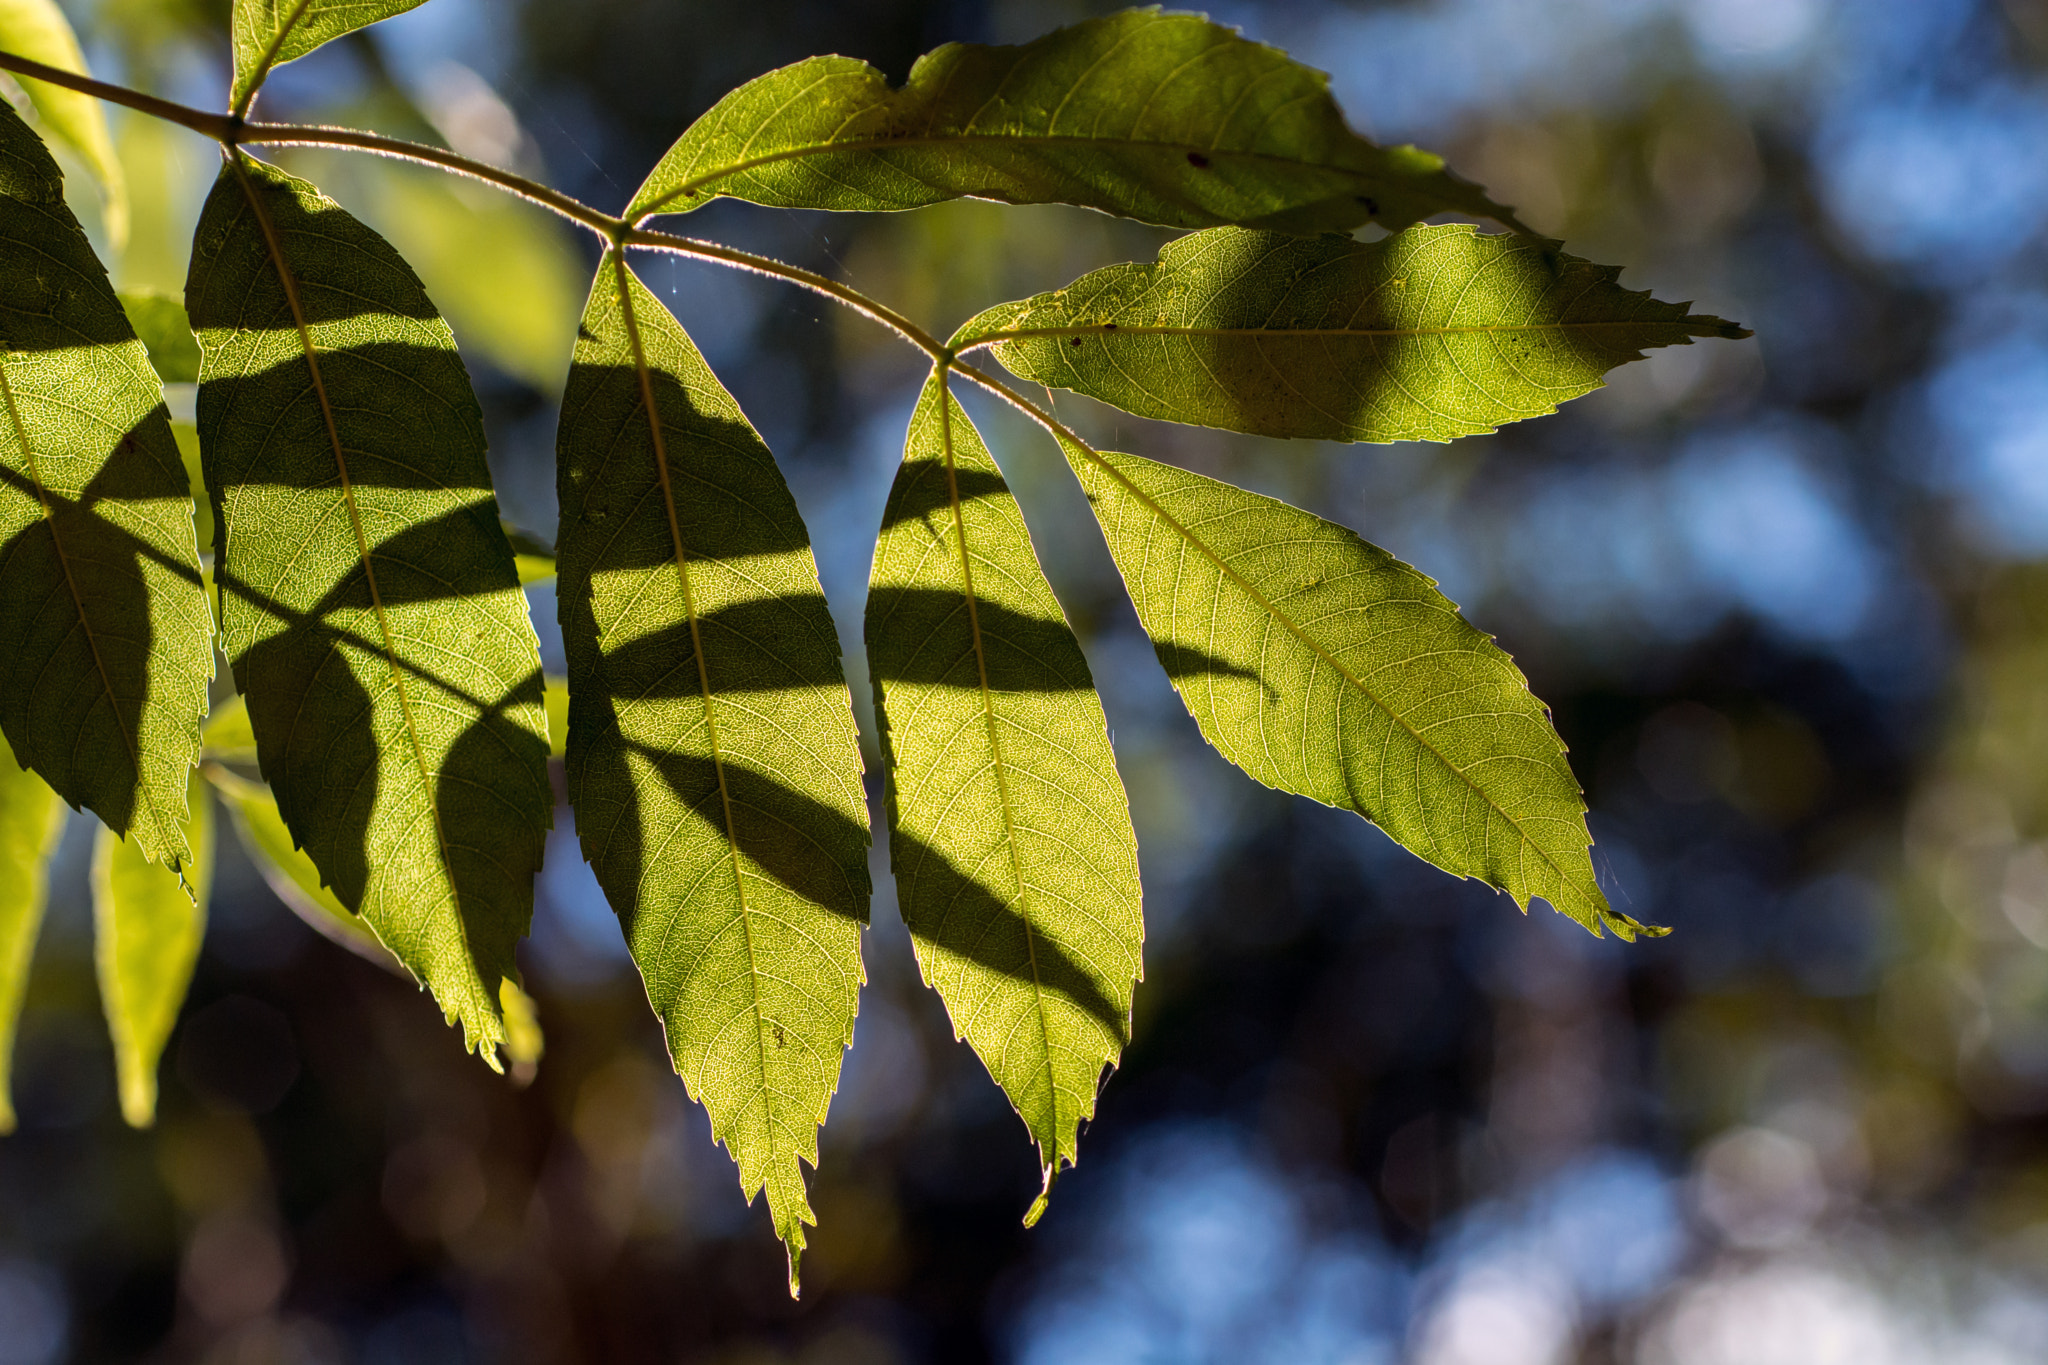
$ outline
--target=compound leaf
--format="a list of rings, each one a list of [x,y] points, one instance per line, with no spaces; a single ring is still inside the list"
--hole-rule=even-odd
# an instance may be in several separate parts
[[[1521,237],[1477,234],[1469,225],[1421,226],[1373,243],[1222,228],[1177,239],[1163,248],[1156,264],[1121,264],[1092,272],[1065,288],[990,309],[961,327],[953,344],[964,351],[986,346],[1019,378],[1085,394],[1138,415],[1271,436],[1357,441],[1449,440],[1554,411],[1558,404],[1601,386],[1603,373],[1653,347],[1688,343],[1691,336],[1744,337],[1744,329],[1616,285],[1617,270],[1557,253]]]
[[[1204,735],[1230,761],[1269,786],[1356,811],[1435,866],[1507,891],[1523,909],[1537,895],[1597,934],[1603,925],[1624,938],[1656,932],[1611,909],[1595,881],[1581,795],[1549,716],[1507,654],[1467,622],[1429,579],[1343,527],[1281,502],[1161,463],[1065,444],[1158,656]]]
[[[1063,28],[1021,47],[948,44],[922,57],[899,90],[868,64],[846,57],[816,57],[761,76],[725,97],[682,135],[635,196],[627,217],[685,211],[724,194],[768,206],[847,210],[900,210],[967,195],[1015,203],[1069,202],[1178,228],[1244,224],[1295,232],[1347,231],[1371,219],[1394,229],[1447,210],[1514,224],[1511,213],[1445,170],[1441,158],[1413,147],[1381,148],[1349,130],[1322,74],[1200,16],[1147,9],[1122,12]]]
[[[199,222],[186,301],[203,353],[197,413],[207,485],[214,505],[223,643],[247,706],[258,755],[287,827],[344,906],[358,913],[492,1065],[504,1037],[499,981],[516,975],[512,948],[530,923],[533,883],[551,813],[539,651],[489,482],[480,413],[450,332],[410,270],[389,245],[307,183],[240,155],[226,163]]]
[[[106,238],[116,251],[125,244],[128,231],[129,205],[125,176],[106,123],[101,101],[90,95],[23,76],[16,76],[45,130],[77,156],[93,178],[100,193]],[[80,75],[89,74],[74,31],[55,0],[0,0],[0,50]]]
[[[234,0],[231,18],[233,58],[232,110],[245,115],[261,85],[275,67],[304,56],[331,40],[419,6],[425,0]]]
[[[867,822],[859,753],[837,640],[799,512],[768,450],[676,321],[614,252],[600,266],[584,316],[563,405],[559,442],[558,598],[569,663],[567,777],[583,851],[622,923],[679,1073],[735,1160],[748,1198],[765,1186],[772,1220],[788,1249],[793,1294],[810,1211],[799,1161],[818,1163],[817,1139],[853,1029],[861,981],[860,930],[868,915]]]
[[[0,745],[0,1134],[11,1133],[16,1125],[11,1093],[11,1065],[15,1035],[46,900],[49,862],[64,828],[66,812],[63,802],[40,777],[18,765],[4,745]]]
[[[106,828],[98,829],[91,870],[97,976],[116,1059],[120,1105],[126,1122],[137,1128],[151,1125],[157,1104],[157,1065],[190,984],[203,936],[213,864],[214,836],[213,808],[196,770],[189,780],[190,819],[186,832],[193,853],[184,877],[144,857],[134,840],[123,840]]]
[[[1099,1079],[1128,1040],[1134,982],[1141,975],[1142,920],[1135,839],[1103,712],[1077,641],[1039,566],[1016,501],[940,371],[927,383],[910,424],[904,461],[886,507],[870,587],[865,636],[888,764],[892,862],[902,912],[926,980],[939,991],[953,1021],[1011,1100],[1037,1143],[1045,1185],[1076,1156],[1077,1125],[1092,1116]]]
[[[211,625],[196,552],[190,491],[156,376],[83,232],[63,202],[60,171],[36,136],[0,101],[0,518],[0,725],[17,756],[71,804],[92,809],[115,833],[134,836],[147,855],[175,866],[184,859],[187,776],[196,759],[211,671]]]

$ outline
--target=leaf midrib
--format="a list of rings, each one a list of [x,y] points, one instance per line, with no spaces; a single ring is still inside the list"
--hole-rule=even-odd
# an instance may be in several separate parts
[[[746,946],[749,974],[753,984],[748,1000],[755,1018],[753,1041],[759,1064],[762,1094],[779,1095],[768,1082],[768,1065],[761,1031],[768,1025],[761,1008],[762,978],[754,937],[723,750],[719,737],[714,690],[710,684],[699,615],[696,609],[686,544],[682,536],[666,451],[666,437],[655,399],[653,381],[631,295],[632,278],[622,251],[615,248],[611,253],[623,321],[632,351],[642,406],[647,418],[657,476],[669,529],[678,580],[691,639],[704,710],[706,738],[718,786],[725,835],[734,877],[734,893]],[[770,1122],[771,1132],[779,1136],[782,1130],[780,1122]],[[771,1151],[781,1144],[771,1137]]]
[[[294,320],[339,477],[340,488],[358,550],[394,691],[398,696],[410,749],[420,776],[424,799],[432,815],[443,871],[451,869],[450,850],[434,780],[421,740],[405,681],[405,669],[398,656],[341,439],[295,279],[285,259],[282,244],[238,151],[229,151],[230,163],[261,233]],[[487,1018],[497,1017],[487,990],[481,992]],[[461,902],[451,872],[448,881],[451,898]],[[301,10],[311,1],[302,0]]]
[[[1003,816],[1005,843],[1020,906],[1019,910],[1032,977],[1034,1003],[1052,1112],[1051,1150],[1041,1152],[1048,1173],[1056,1166],[1060,1154],[1058,1087],[1052,1064],[1053,1053],[1045,989],[1036,953],[1036,929],[1022,907],[1029,889],[1019,858],[1016,823],[981,631],[962,501],[958,486],[951,421],[952,402],[948,382],[949,366],[937,368],[937,391],[949,505],[960,560],[963,592],[978,673],[979,694],[993,759],[992,766]]]
[[[289,17],[277,29],[272,40],[249,74],[249,87],[237,101],[233,112],[238,118],[246,115],[290,33],[295,29],[312,4],[312,0],[298,0]]]
[[[113,704],[116,694],[100,650],[98,637],[87,611],[85,599],[78,588],[51,503],[50,494],[40,473],[40,463],[23,422],[7,366],[0,362],[0,394],[32,481],[81,629],[84,634],[112,716],[127,751],[136,789],[156,828],[155,833],[174,873],[184,882],[182,862],[175,853],[176,842],[166,833],[164,815],[149,789],[141,764],[138,740],[123,721],[119,706]]]
[[[1717,330],[1708,330],[1706,320],[1695,314],[1684,318],[1663,320],[1626,319],[1599,321],[1400,328],[1186,327],[1153,325],[1083,324],[1061,327],[1011,329],[969,338],[955,354],[962,355],[1015,340],[1086,335],[1156,335],[1202,337],[1309,337],[1408,338],[1449,335],[1566,331],[1615,328],[1685,327],[1688,336],[1721,336]]]
[[[1525,831],[1519,821],[1416,730],[1374,690],[1344,666],[1189,528],[1098,452],[1068,432],[1063,440],[1121,485],[1235,584],[1272,618],[1276,620],[1415,741],[1511,826],[1530,849],[1558,876],[1561,886],[1572,887],[1576,885],[1552,856]]]

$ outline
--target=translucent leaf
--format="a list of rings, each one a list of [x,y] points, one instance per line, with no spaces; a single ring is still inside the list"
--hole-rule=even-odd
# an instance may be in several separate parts
[[[190,383],[197,381],[200,359],[196,339],[192,333],[182,301],[169,295],[146,292],[122,292],[119,297],[125,313],[146,350],[152,367],[164,383]]]
[[[49,862],[64,828],[66,812],[63,802],[37,775],[19,766],[4,745],[0,745],[0,1134],[12,1132],[16,1123],[11,1094],[11,1065],[15,1035],[46,900]]]
[[[234,0],[231,19],[233,58],[232,109],[246,114],[258,89],[275,67],[304,56],[331,40],[419,6],[425,0]]]
[[[1371,244],[1336,237],[1300,238],[1224,227],[1168,242],[1155,265],[1121,264],[1092,272],[1063,289],[992,308],[963,326],[952,343],[963,351],[986,345],[1019,378],[1085,394],[1142,416],[1273,436],[1359,441],[1449,440],[1554,411],[1558,404],[1601,386],[1603,373],[1653,347],[1688,343],[1691,336],[1744,337],[1740,327],[1616,285],[1618,271],[1548,250],[1521,237],[1477,234],[1468,224],[1415,228]]]
[[[1506,890],[1522,908],[1538,896],[1598,934],[1603,925],[1625,938],[1656,932],[1611,909],[1595,882],[1581,793],[1548,714],[1508,655],[1465,620],[1429,579],[1342,527],[1287,505],[1195,474],[1125,454],[1093,452],[1070,446],[1068,450],[1157,653],[1204,736],[1229,760],[1266,785],[1357,811],[1407,848],[1447,871]]]
[[[92,96],[25,77],[16,76],[45,130],[78,157],[93,178],[100,193],[107,243],[118,252],[128,239],[129,211],[126,180],[107,127],[101,102]],[[74,31],[54,0],[0,0],[0,50],[81,75],[89,74]]]
[[[1076,1157],[1077,1125],[1092,1116],[1099,1079],[1127,1042],[1143,932],[1135,838],[1100,703],[1076,639],[1043,575],[1017,505],[969,418],[936,373],[919,398],[878,543],[867,610],[866,642],[888,762],[891,851],[901,910],[926,979],[944,999],[953,1022],[1009,1097],[1037,1142],[1045,1185]]]
[[[95,957],[102,1002],[114,1047],[120,1103],[125,1121],[137,1128],[153,1123],[157,1098],[157,1065],[191,981],[203,934],[213,865],[214,839],[213,808],[197,771],[190,777],[190,819],[186,831],[193,854],[183,882],[176,873],[143,857],[134,840],[122,840],[104,827],[98,830],[90,874],[95,924]]]
[[[1245,224],[1295,232],[1347,231],[1371,219],[1396,228],[1447,210],[1514,224],[1510,212],[1445,171],[1440,157],[1411,147],[1382,148],[1351,132],[1319,73],[1202,16],[1131,10],[1088,21],[1013,48],[951,43],[921,58],[900,90],[856,58],[817,57],[771,72],[731,92],[685,132],[636,194],[627,217],[685,211],[723,194],[774,207],[897,211],[968,195],[1014,203],[1067,202],[1179,228]]]
[[[321,881],[319,873],[305,853],[295,847],[269,788],[211,764],[202,769],[225,803],[242,846],[270,889],[295,914],[318,933],[379,965],[404,975],[404,968],[380,942],[360,917],[348,911]]]
[[[358,912],[490,1062],[504,1037],[498,982],[517,975],[512,950],[531,920],[532,888],[551,814],[539,650],[489,484],[480,413],[449,331],[408,267],[386,243],[305,182],[243,156],[225,165],[198,225],[186,302],[203,351],[197,418],[216,521],[215,574],[221,597],[223,644],[248,707],[258,754],[287,826],[343,905]]]
[[[770,453],[675,320],[614,253],[601,264],[579,334],[559,431],[558,599],[569,663],[567,782],[583,850],[621,921],[679,1073],[735,1160],[748,1198],[765,1186],[774,1226],[789,1250],[792,1293],[810,1211],[799,1161],[818,1162],[817,1139],[853,1029],[862,975],[859,940],[870,893],[861,764],[835,629],[819,585],[807,532]]]
[[[185,794],[212,669],[211,624],[195,551],[191,498],[158,383],[100,264],[63,200],[58,168],[35,135],[0,101],[0,461],[0,725],[15,754],[72,804],[90,808],[114,831],[135,836],[149,856],[175,863],[184,858]]]

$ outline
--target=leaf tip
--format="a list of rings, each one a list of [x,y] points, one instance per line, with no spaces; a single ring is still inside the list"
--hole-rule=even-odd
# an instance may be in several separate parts
[[[1056,1160],[1044,1166],[1042,1173],[1042,1189],[1022,1217],[1022,1225],[1028,1229],[1035,1227],[1049,1207],[1050,1194],[1058,1169]]]
[[[793,1301],[799,1301],[801,1296],[800,1273],[800,1261],[803,1244],[801,1237],[785,1238],[785,1244],[788,1260],[788,1287],[790,1296]]]

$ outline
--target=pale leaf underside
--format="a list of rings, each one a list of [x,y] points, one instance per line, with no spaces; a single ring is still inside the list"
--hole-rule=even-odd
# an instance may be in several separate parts
[[[223,644],[243,693],[262,766],[287,826],[344,905],[357,912],[490,1061],[503,1036],[499,981],[517,975],[512,948],[531,920],[532,888],[552,810],[538,648],[490,487],[479,411],[449,331],[410,270],[388,244],[306,183],[243,156],[224,166],[197,229],[186,303],[203,352],[197,417],[214,511]]]
[[[1174,227],[1250,224],[1293,232],[1347,231],[1369,220],[1397,228],[1437,213],[1456,212],[1515,224],[1510,212],[1444,170],[1441,158],[1411,147],[1380,148],[1349,130],[1322,74],[1197,15],[1131,9],[1061,29],[1020,47],[949,44],[921,58],[900,90],[864,62],[845,57],[816,57],[762,76],[726,96],[683,135],[637,193],[627,217],[684,211],[724,194],[771,206],[869,211],[908,209],[964,195],[1020,203],[1068,202]]]
[[[1045,1182],[1075,1159],[1078,1124],[1093,1116],[1098,1081],[1127,1043],[1143,933],[1135,841],[1100,702],[1076,639],[1040,568],[1017,504],[967,415],[935,373],[920,397],[877,545],[865,633],[889,767],[892,862],[901,909],[925,977],[940,992],[954,1024],[1010,1098],[1038,1144]]]
[[[800,1162],[818,1162],[817,1138],[852,1034],[862,975],[859,938],[869,902],[866,807],[849,695],[804,523],[770,453],[677,322],[616,254],[607,257],[593,285],[565,395],[559,442],[558,598],[570,664],[568,778],[582,846],[622,924],[679,1072],[734,1158],[748,1198],[765,1187],[775,1228],[788,1247],[793,1292],[809,1209]]]
[[[1137,415],[1271,436],[1376,442],[1454,439],[1545,413],[1601,385],[1603,373],[1653,347],[1688,343],[1693,336],[1746,337],[1739,327],[1616,285],[1615,272],[1518,237],[1478,234],[1467,224],[1417,228],[1371,243],[1222,228],[1177,239],[1162,249],[1157,263],[1108,266],[1057,290],[988,310],[962,327],[952,343],[963,351],[986,346],[1019,378],[1088,395]]]
[[[0,727],[17,756],[69,802],[89,808],[117,833],[134,836],[149,856],[175,864],[184,858],[185,797],[211,672],[211,623],[199,572],[189,491],[158,383],[98,260],[63,201],[59,170],[35,135],[0,101],[0,354],[0,713]]]

